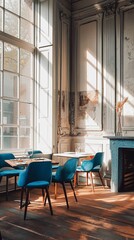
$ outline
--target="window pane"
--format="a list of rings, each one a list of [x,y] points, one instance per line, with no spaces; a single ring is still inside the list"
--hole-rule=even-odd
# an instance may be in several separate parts
[[[6,149],[8,148],[11,149],[17,148],[17,128],[13,127],[3,127],[3,148]]]
[[[3,6],[3,0],[0,0],[0,6]]]
[[[2,70],[2,62],[3,58],[2,60],[3,53],[2,42],[0,42],[0,70]]]
[[[18,72],[18,48],[10,44],[4,43],[4,69],[14,72]]]
[[[0,0],[0,30],[1,34],[0,45],[0,137],[0,150],[9,149],[13,150],[21,148],[21,149],[30,149],[32,144],[33,138],[33,93],[34,79],[33,81],[34,52],[29,51],[29,43],[34,45],[34,8],[35,0]],[[9,40],[5,42],[7,37]]]
[[[19,14],[19,2],[21,1],[15,0],[5,0],[5,8],[9,10],[14,13]]]
[[[30,128],[23,127],[21,128],[20,129],[20,146],[19,147],[23,149],[30,148]]]
[[[1,126],[0,128],[0,137],[1,135],[1,131],[2,133]],[[1,137],[0,138],[0,150],[1,148]]]
[[[25,149],[30,148],[30,136],[29,138],[25,137],[20,137],[20,146],[19,146],[21,149]]]
[[[3,11],[0,7],[0,31],[4,30],[3,29]]]
[[[32,64],[33,60],[32,62],[33,55],[29,52],[25,50],[21,49],[20,52],[20,73],[23,75],[30,77],[32,77],[33,73],[32,75]]]
[[[1,99],[0,101],[0,125],[1,123]],[[0,134],[0,136],[1,136],[1,135]]]
[[[33,14],[34,10],[33,5],[33,0],[22,0],[21,3],[21,16],[26,19],[32,22],[33,22]]]
[[[30,128],[25,127],[21,127],[20,130],[20,137],[22,137],[27,136],[29,139],[30,135]]]
[[[19,37],[19,33],[18,31],[19,27],[18,29],[19,23],[19,18],[16,16],[8,12],[5,12],[5,18],[4,31],[9,34],[15,37]]]
[[[6,100],[3,100],[3,124],[17,124],[18,109],[18,105],[17,102],[10,101]]]
[[[2,88],[1,84],[3,84],[1,82],[2,76],[0,71],[0,98],[2,95],[2,91],[1,93]]]
[[[33,44],[33,25],[27,21],[23,19],[21,19],[21,29],[20,30],[21,34],[20,38],[25,41],[30,43]]]
[[[32,101],[33,87],[33,83],[32,79],[24,77],[21,76],[20,79],[20,98],[21,100],[30,102]]]
[[[8,73],[9,72],[4,72],[4,84],[3,82],[4,87],[3,88],[4,92],[4,96],[8,97],[12,97],[17,98],[17,88],[18,78],[17,80],[18,76],[16,74]]]
[[[20,119],[19,124],[21,127],[24,126],[31,126],[32,124],[32,119],[31,121],[32,113],[32,109],[31,104],[24,103],[20,103]]]

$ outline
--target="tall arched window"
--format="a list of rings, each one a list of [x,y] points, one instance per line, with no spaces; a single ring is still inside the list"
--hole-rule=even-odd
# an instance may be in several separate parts
[[[20,150],[24,151],[24,149],[28,148],[32,148],[33,144],[33,106],[34,104],[33,99],[34,79],[35,81],[34,72],[34,54],[35,50],[34,39],[34,0],[0,0],[0,137],[0,150],[20,151]]]

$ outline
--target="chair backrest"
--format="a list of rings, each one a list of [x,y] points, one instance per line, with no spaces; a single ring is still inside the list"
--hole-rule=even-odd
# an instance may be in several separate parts
[[[62,180],[66,182],[67,181],[69,181],[73,179],[75,174],[78,162],[78,158],[70,158],[72,159],[68,159],[65,163],[63,167],[61,172],[61,176]]]
[[[27,168],[21,173],[20,173],[17,184],[19,185],[17,186],[24,186],[29,183],[31,182],[38,181],[46,181],[50,183],[52,178],[52,165],[51,161],[38,161],[36,162],[31,162]],[[25,170],[25,174],[24,172]]]
[[[33,158],[34,155],[38,154],[42,154],[42,151],[40,150],[32,150],[34,151],[31,150],[27,152],[29,153],[27,154],[31,157],[29,158]]]
[[[103,163],[104,156],[104,152],[97,152],[94,157],[93,159],[93,163],[94,161],[93,167],[100,166],[101,167]]]
[[[15,156],[11,153],[0,153],[0,168],[7,167],[9,167],[9,164],[4,161],[6,160],[15,159]],[[10,167],[11,167],[11,166],[10,165]]]
[[[81,166],[84,171],[90,171],[97,166],[99,166],[101,168],[103,162],[104,154],[103,152],[100,152],[96,153],[94,157],[90,160],[83,160]]]

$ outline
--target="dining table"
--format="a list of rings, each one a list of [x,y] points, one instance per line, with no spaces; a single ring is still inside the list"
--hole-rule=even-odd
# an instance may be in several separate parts
[[[16,158],[18,159],[13,159],[5,160],[6,164],[7,163],[12,167],[16,167],[20,166],[27,167],[31,162],[42,161],[40,162],[45,161],[51,161],[52,163],[52,169],[56,169],[58,167],[59,163],[59,161],[49,159],[45,158]]]
[[[65,158],[63,157],[68,158],[78,158],[79,160],[82,159],[89,157],[90,158],[94,157],[94,153],[88,152],[65,152],[61,153],[55,153],[54,152],[53,157],[61,157]],[[80,162],[79,163],[80,165]]]
[[[62,153],[54,153],[53,156],[61,157],[65,157],[78,158],[88,157],[89,156],[94,155],[94,154],[90,152],[91,153],[87,152],[64,152]]]

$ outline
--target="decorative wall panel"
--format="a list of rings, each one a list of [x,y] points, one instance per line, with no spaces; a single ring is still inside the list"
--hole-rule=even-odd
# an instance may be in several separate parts
[[[104,92],[103,105],[104,106],[103,111],[103,129],[105,134],[114,134],[115,132],[115,89],[116,83],[115,85],[116,80],[115,65],[116,67],[115,52],[115,15],[112,13],[104,18],[103,27],[103,75]],[[109,121],[110,118],[113,121]]]
[[[62,128],[68,128],[69,130],[69,104],[68,106],[69,100],[69,94],[70,88],[69,90],[70,85],[69,70],[70,70],[69,63],[69,45],[70,47],[69,41],[70,39],[69,24],[65,22],[63,22],[62,25],[62,56],[61,73],[61,89],[62,87],[61,96],[61,122]]]
[[[68,15],[61,11],[60,13],[59,11],[59,43],[60,45],[58,53],[59,55],[59,64],[58,83],[58,110],[57,108],[58,115],[57,113],[58,119],[58,138],[61,136],[65,135],[69,135],[70,131],[69,118],[69,107],[70,87],[70,24]]]
[[[78,33],[78,39],[77,60],[77,70],[76,83],[77,81],[76,90],[76,110],[75,125],[77,129],[96,130],[102,130],[102,80],[101,57],[101,18],[99,19],[89,19],[85,22],[81,21],[79,22]]]
[[[133,27],[134,19],[134,8],[123,12],[123,30],[121,33],[123,43],[122,44],[123,48],[120,50],[124,51],[122,53],[123,57],[122,68],[123,75],[122,80],[122,93],[121,91],[122,96],[121,97],[123,98],[128,97],[128,100],[126,104],[124,105],[123,112],[124,117],[123,118],[123,128],[127,130],[134,130],[134,31]]]

